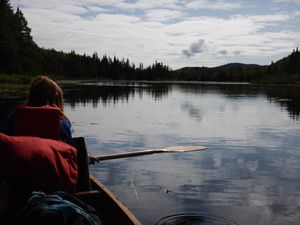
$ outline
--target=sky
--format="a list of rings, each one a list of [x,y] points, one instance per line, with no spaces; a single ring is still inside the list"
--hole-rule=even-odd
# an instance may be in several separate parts
[[[51,48],[60,51],[69,52],[74,49],[76,53],[91,55],[96,51],[100,57],[105,54],[109,56],[127,59],[136,64],[142,63],[147,66],[157,61],[165,64],[174,69],[189,66],[203,66],[212,67],[235,62],[251,64],[267,65],[288,55],[300,45],[300,0],[165,0],[11,0],[11,4],[14,8],[19,7],[27,20],[34,40],[40,47]]]

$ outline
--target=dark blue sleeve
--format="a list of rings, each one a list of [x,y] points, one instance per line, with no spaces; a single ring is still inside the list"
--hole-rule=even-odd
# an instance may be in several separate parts
[[[2,132],[7,135],[13,135],[14,115],[14,111],[12,111],[7,117],[4,122],[2,129]]]
[[[65,139],[70,140],[72,137],[71,127],[71,123],[68,119],[62,118],[60,118],[61,132],[61,139],[63,140],[67,140]]]

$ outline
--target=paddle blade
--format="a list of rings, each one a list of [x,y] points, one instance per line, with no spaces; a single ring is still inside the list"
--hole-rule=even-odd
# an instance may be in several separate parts
[[[204,146],[171,146],[173,147],[168,147],[164,149],[164,151],[169,152],[182,152],[197,151],[205,150],[208,148]]]

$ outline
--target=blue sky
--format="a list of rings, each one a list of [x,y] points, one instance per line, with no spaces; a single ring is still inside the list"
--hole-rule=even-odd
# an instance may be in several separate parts
[[[128,58],[132,63],[148,65],[156,61],[160,61],[174,69],[186,66],[206,66],[211,67],[233,62],[250,63],[265,65],[277,60],[291,53],[293,49],[300,45],[300,0],[256,0],[252,1],[240,0],[234,1],[222,0],[90,0],[14,0],[10,2],[15,8],[19,7],[23,11],[32,31],[32,35],[35,41],[40,47],[51,48],[68,52],[74,49],[77,53],[90,55],[96,51],[100,57],[105,54],[122,58]]]

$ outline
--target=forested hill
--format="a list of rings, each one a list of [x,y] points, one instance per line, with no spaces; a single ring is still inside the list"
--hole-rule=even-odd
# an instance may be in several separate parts
[[[288,74],[293,75],[297,76],[296,75],[300,76],[300,54],[298,48],[298,46],[290,55],[280,60],[275,63],[272,62],[270,66],[268,68],[268,72],[269,74],[282,75],[286,75]]]
[[[34,41],[31,35],[31,31],[23,14],[18,8],[15,12],[10,5],[9,0],[0,0],[0,76],[11,76],[15,74],[26,75],[31,75],[44,74],[73,79],[76,78],[81,78],[125,80],[173,80],[196,81],[223,81],[246,82],[292,83],[300,83],[300,57],[298,49],[294,50],[290,55],[278,61],[267,66],[262,66],[251,64],[232,63],[212,68],[204,67],[187,67],[173,71],[167,66],[160,62],[155,62],[151,65],[146,67],[141,63],[137,66],[134,64],[130,63],[128,59],[120,59],[116,57],[111,57],[103,53],[101,58],[97,52],[90,56],[85,54],[81,56],[74,51],[67,53],[50,49],[45,49],[38,46]]]
[[[208,67],[185,67],[174,71],[174,76],[178,79],[194,80],[201,81],[219,81],[226,82],[224,81],[239,82],[249,82],[259,80],[263,77],[266,71],[266,66],[262,66],[251,64],[232,63],[224,65],[210,68]]]
[[[266,66],[262,66],[254,64],[250,64],[232,63],[216,67],[209,68],[207,67],[187,67],[176,70],[173,77],[176,79],[194,80],[201,81],[221,81],[244,82],[254,82],[277,83],[300,83],[300,54],[298,48],[288,56],[276,62]]]
[[[258,68],[262,66],[255,64],[251,64],[235,63],[228,63],[230,64],[226,64],[221,66],[215,67],[215,69],[236,69],[238,68],[243,69],[241,68],[245,69],[252,68]]]

